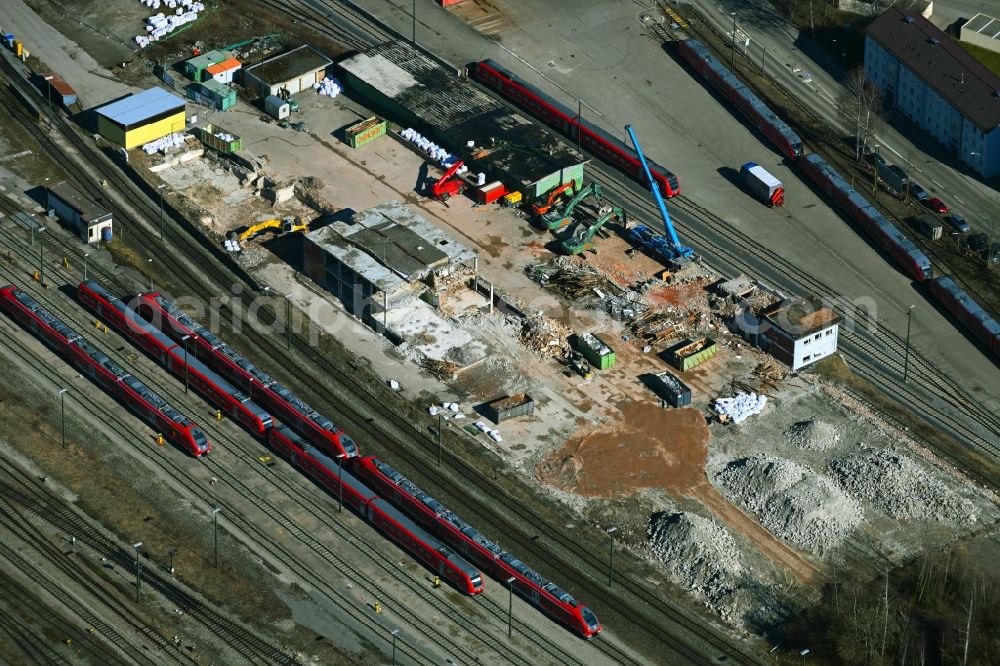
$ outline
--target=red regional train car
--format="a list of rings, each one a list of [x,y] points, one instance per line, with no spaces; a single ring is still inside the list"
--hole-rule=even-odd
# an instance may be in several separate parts
[[[178,342],[182,342],[185,336],[190,336],[199,359],[210,365],[217,372],[273,415],[319,448],[335,455],[342,454],[349,458],[358,456],[358,448],[354,440],[330,420],[316,411],[293,393],[254,365],[220,339],[174,305],[170,300],[155,291],[138,295],[136,310],[138,314]]]
[[[949,276],[942,276],[931,280],[928,284],[928,288],[931,294],[977,338],[996,355],[1000,357],[1000,324],[994,319]]]
[[[278,425],[270,430],[268,440],[273,449],[336,497],[342,490],[344,503],[413,555],[444,580],[449,582],[465,594],[474,595],[483,591],[484,587],[481,572],[435,537],[413,522],[348,471],[338,468],[337,461],[304,440],[284,425]]]
[[[144,320],[121,299],[117,298],[96,281],[90,280],[80,283],[77,290],[77,298],[95,314],[111,324],[114,328],[179,378],[184,379],[203,397],[252,433],[262,437],[273,422],[270,414],[207,367],[193,355],[187,356],[182,346]]]
[[[209,453],[211,446],[202,430],[139,380],[124,370],[42,306],[29,295],[15,286],[9,285],[0,289],[0,306],[14,319],[65,358],[85,375],[122,403],[134,414],[180,448],[199,458]]]
[[[492,60],[486,59],[475,64],[472,71],[475,78],[485,85],[492,88],[574,140],[578,139],[583,146],[612,164],[645,186],[647,181],[637,154],[623,142],[585,120],[581,120],[578,115],[533,85],[519,79]],[[679,180],[673,173],[647,158],[650,170],[664,197],[672,197],[680,194]]]
[[[732,72],[719,61],[702,42],[694,39],[676,41],[678,55],[698,73],[703,76],[720,95],[736,107],[754,127],[758,128],[781,153],[791,159],[797,159],[804,154],[804,147],[800,138],[785,121],[776,114],[748,87]]]
[[[933,278],[933,269],[929,258],[911,241],[905,236],[861,195],[854,190],[843,177],[816,153],[803,156],[798,162],[806,176],[821,190],[828,195],[840,210],[849,218],[856,223],[868,234],[875,244],[889,254],[905,272],[919,282],[924,282]]]
[[[389,499],[487,573],[502,581],[514,577],[513,590],[537,607],[544,613],[585,638],[591,638],[603,629],[594,612],[553,583],[546,580],[539,574],[476,530],[386,463],[373,456],[366,456],[355,460],[352,465],[357,475],[373,487],[376,492]]]

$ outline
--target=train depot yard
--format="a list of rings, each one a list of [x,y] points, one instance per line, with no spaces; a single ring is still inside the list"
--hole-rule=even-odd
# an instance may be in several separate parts
[[[885,627],[906,645],[909,619],[888,620],[890,578],[937,556],[987,562],[997,542],[1000,323],[963,272],[861,185],[839,155],[742,70],[693,7],[691,25],[666,3],[650,3],[636,16],[583,12],[597,24],[641,32],[627,61],[652,60],[703,115],[682,142],[656,132],[647,107],[681,112],[670,99],[642,97],[633,117],[614,104],[575,98],[568,64],[520,67],[543,9],[530,0],[421,2],[422,18],[357,2],[86,0],[72,19],[45,2],[13,0],[0,45],[0,312],[0,473],[1,661],[63,663],[464,663],[571,664],[842,662],[822,632],[803,633],[800,624],[849,581],[886,587]],[[972,634],[972,611],[963,637],[980,656],[988,637]],[[734,140],[701,151],[716,131]],[[905,309],[889,292],[920,304]]]

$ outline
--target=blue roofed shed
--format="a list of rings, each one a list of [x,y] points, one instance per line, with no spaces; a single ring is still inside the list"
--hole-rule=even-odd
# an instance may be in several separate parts
[[[98,120],[98,131],[105,138],[128,149],[155,140],[173,132],[183,131],[185,127],[185,100],[159,88],[154,87],[96,109]]]

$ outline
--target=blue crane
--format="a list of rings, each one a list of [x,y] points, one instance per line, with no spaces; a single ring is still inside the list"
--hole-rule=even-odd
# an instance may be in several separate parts
[[[658,187],[653,179],[644,155],[631,125],[626,125],[625,129],[633,144],[659,209],[665,230],[669,236],[669,240],[646,225],[638,225],[630,230],[630,234],[635,241],[661,256],[669,262],[675,262],[691,258],[694,253],[693,249],[682,244],[678,237]]]

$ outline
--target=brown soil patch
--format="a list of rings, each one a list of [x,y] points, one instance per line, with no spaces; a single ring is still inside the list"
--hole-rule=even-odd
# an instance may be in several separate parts
[[[705,420],[699,411],[690,408],[665,410],[648,403],[633,402],[625,404],[620,422],[586,430],[571,437],[562,448],[546,457],[538,467],[537,474],[542,481],[588,497],[605,497],[629,495],[647,488],[663,488],[677,495],[689,495],[703,479],[709,433]]]
[[[803,581],[810,581],[818,571],[812,564],[761,526],[758,522],[725,499],[706,478],[705,469],[710,435],[704,416],[693,408],[664,409],[648,403],[634,402],[623,406],[621,420],[579,432],[568,440],[564,446],[543,459],[536,470],[537,477],[544,483],[588,497],[624,497],[648,488],[661,488],[677,498],[689,498],[700,502],[728,524],[734,530],[752,541],[764,554]]]

